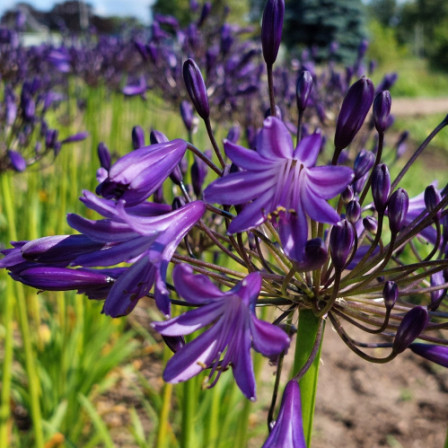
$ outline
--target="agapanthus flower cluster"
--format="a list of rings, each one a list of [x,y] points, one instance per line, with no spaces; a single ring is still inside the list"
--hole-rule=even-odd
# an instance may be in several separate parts
[[[192,58],[185,61],[182,72],[187,94],[210,135],[213,155],[181,139],[170,140],[159,131],[152,131],[150,145],[146,147],[143,129],[135,128],[132,135],[135,150],[112,164],[105,146],[99,146],[100,164],[96,192],[84,191],[80,200],[102,217],[96,220],[68,214],[68,224],[79,233],[15,242],[0,263],[17,280],[41,290],[76,290],[92,299],[104,300],[103,312],[114,317],[129,314],[139,301],[154,300],[165,319],[152,324],[175,352],[164,371],[164,379],[175,384],[205,372],[211,388],[230,366],[241,392],[252,401],[257,396],[251,356],[251,348],[277,364],[278,389],[283,357],[292,342],[298,343],[289,329],[302,312],[312,313],[318,324],[314,345],[304,366],[290,376],[277,414],[274,390],[265,447],[305,447],[301,421],[299,382],[319,351],[325,321],[330,322],[348,348],[370,362],[385,363],[407,350],[448,368],[447,307],[447,191],[431,183],[421,194],[411,198],[400,183],[432,138],[448,123],[448,117],[441,122],[394,178],[383,160],[385,135],[390,121],[391,97],[387,89],[376,87],[364,76],[350,86],[339,110],[333,142],[326,144],[320,129],[307,130],[302,121],[310,93],[317,88],[313,75],[301,71],[297,81],[298,124],[295,135],[276,113],[273,77],[269,82],[270,114],[250,142],[239,144],[235,130],[220,145],[213,136],[208,92],[199,66]],[[268,0],[262,26],[263,54],[271,77],[281,34],[284,5],[282,0]],[[354,326],[379,339],[356,340],[351,332]],[[256,316],[258,306],[270,306],[274,309],[265,321]],[[364,146],[370,134],[378,135],[374,152]],[[172,303],[189,309],[171,316]],[[191,151],[194,161],[189,167],[186,153]],[[194,334],[187,344],[183,336]]]
[[[85,132],[68,135],[60,135],[59,130],[48,125],[47,117],[48,111],[54,111],[66,98],[62,93],[49,89],[50,78],[35,76],[20,83],[8,84],[3,82],[3,99],[0,103],[0,173],[8,170],[23,171],[28,167],[47,156],[52,160],[58,155],[64,145],[83,140],[89,135]]]

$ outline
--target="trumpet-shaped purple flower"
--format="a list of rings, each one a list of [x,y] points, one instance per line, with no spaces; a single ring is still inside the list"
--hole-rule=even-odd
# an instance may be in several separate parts
[[[116,317],[128,314],[136,305],[139,299],[146,295],[154,284],[154,296],[158,307],[166,316],[170,314],[169,292],[165,283],[168,265],[177,247],[188,232],[201,217],[205,210],[205,206],[201,201],[192,202],[177,210],[166,213],[166,206],[147,202],[125,209],[122,200],[118,204],[113,201],[99,198],[89,192],[85,192],[82,201],[89,207],[102,215],[107,219],[91,220],[72,214],[68,214],[68,224],[83,235],[61,235],[42,238],[34,241],[14,243],[14,248],[3,251],[6,256],[0,262],[0,268],[7,268],[15,279],[36,288],[47,290],[64,290],[75,289],[85,293],[92,298],[105,298],[103,313]],[[103,269],[123,262],[131,263],[129,267]],[[102,268],[95,270],[90,268]]]
[[[89,207],[109,218],[104,220],[92,221],[76,215],[68,215],[68,224],[94,241],[107,243],[107,247],[95,252],[79,256],[70,264],[86,267],[101,266],[111,266],[123,262],[133,262],[126,272],[119,277],[112,287],[105,301],[103,312],[114,317],[128,314],[135,306],[140,298],[147,294],[155,284],[154,294],[157,306],[168,317],[170,313],[169,294],[165,282],[169,262],[180,242],[201,217],[205,210],[205,206],[201,201],[192,202],[177,210],[165,214],[148,216],[155,205],[158,212],[159,205],[146,203],[130,209],[124,209],[122,201],[115,207],[108,201],[102,200],[85,191],[84,201]]]
[[[104,197],[108,199],[122,199],[126,201],[126,206],[135,205],[147,199],[163,182],[176,165],[181,161],[186,149],[186,142],[179,139],[163,143],[161,143],[144,147],[133,151],[120,158],[117,162],[113,164],[108,173],[108,177],[98,185],[96,192]]]
[[[262,448],[306,448],[306,444],[304,436],[302,423],[301,402],[299,385],[296,380],[292,380],[287,383],[283,396],[278,417],[278,418],[268,438],[265,442]]]
[[[278,227],[281,240],[286,253],[292,258],[298,261],[303,260],[303,251],[308,235],[307,217],[322,223],[336,224],[340,219],[338,213],[326,202],[343,191],[353,179],[353,173],[350,168],[341,166],[314,166],[318,156],[322,141],[322,135],[316,132],[302,139],[298,146],[294,150],[291,136],[283,123],[275,117],[269,117],[264,121],[264,125],[258,137],[255,151],[244,148],[229,141],[224,142],[226,153],[235,164],[240,167],[243,171],[227,175],[211,184],[204,192],[205,201],[231,205],[248,204],[231,223],[228,229],[230,233],[242,232],[258,226],[269,219],[273,220],[278,218]]]
[[[192,333],[211,324],[209,328],[194,340],[180,349],[168,362],[163,376],[165,381],[175,383],[186,381],[207,368],[211,368],[210,379],[217,371],[217,375],[212,385],[216,383],[221,373],[228,365],[232,366],[234,377],[239,387],[246,397],[252,400],[256,397],[256,387],[250,351],[251,347],[268,357],[280,354],[288,348],[290,340],[287,334],[277,326],[260,320],[255,315],[255,303],[261,288],[262,278],[258,272],[250,274],[233,288],[227,292],[222,292],[205,275],[192,275],[192,268],[186,265],[179,265],[174,268],[173,277],[177,292],[189,303],[199,307],[170,320],[153,324],[154,328],[164,336],[181,336]]]

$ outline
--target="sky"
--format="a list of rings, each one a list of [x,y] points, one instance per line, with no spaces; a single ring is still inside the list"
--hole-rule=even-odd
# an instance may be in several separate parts
[[[93,6],[95,14],[100,15],[134,16],[146,24],[149,20],[149,5],[155,1],[153,0],[87,0],[87,2]],[[63,1],[47,0],[24,0],[37,9],[45,11],[50,10],[55,3],[60,3]],[[5,11],[5,10],[13,8],[17,1],[15,0],[0,0],[0,17]]]

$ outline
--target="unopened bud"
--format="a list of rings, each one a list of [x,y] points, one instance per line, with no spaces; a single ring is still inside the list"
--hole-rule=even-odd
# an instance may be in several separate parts
[[[416,306],[406,313],[399,326],[393,343],[393,351],[398,354],[404,351],[421,333],[426,327],[429,321],[429,317],[427,309],[422,306]]]
[[[262,21],[261,38],[262,42],[263,56],[267,65],[272,66],[276,60],[281,40],[285,5],[283,0],[268,0],[266,3],[263,14]]]
[[[432,185],[430,185],[425,189],[424,196],[425,206],[429,213],[433,213],[433,212],[441,201],[441,195],[437,189]],[[441,216],[441,210],[437,210],[439,211],[435,215],[439,220]]]
[[[346,216],[347,220],[353,224],[354,224],[360,219],[361,213],[361,207],[358,201],[356,200],[352,200],[347,204],[346,209]]]
[[[372,104],[374,95],[374,86],[370,79],[363,77],[353,84],[348,91],[343,101],[337,122],[334,141],[336,153],[339,153],[350,144],[364,122]]]
[[[145,137],[143,129],[139,126],[134,126],[132,130],[132,143],[134,150],[137,149],[141,148],[145,146]]]
[[[206,88],[201,72],[199,68],[193,59],[188,59],[184,62],[183,69],[183,78],[190,98],[199,116],[205,120],[207,120],[209,116],[209,106]]]
[[[308,70],[303,70],[299,75],[296,86],[296,92],[297,106],[299,111],[303,112],[307,106],[312,88],[313,84],[313,78],[311,74]]]
[[[390,114],[391,106],[391,96],[389,90],[385,90],[377,94],[374,101],[373,106],[373,118],[375,127],[380,134],[384,133],[387,127]]]
[[[364,176],[372,167],[375,161],[375,156],[372,152],[365,149],[362,149],[358,154],[354,162],[354,169],[355,179],[358,179]]]
[[[347,220],[343,220],[332,227],[330,235],[330,241],[329,245],[332,260],[336,270],[342,271],[354,247],[355,235],[354,229],[351,223]]]
[[[388,209],[389,225],[392,233],[396,233],[400,231],[404,224],[407,215],[409,204],[409,197],[405,189],[399,188],[392,194],[388,202]]]
[[[383,164],[378,164],[375,168],[373,172],[372,179],[372,194],[376,210],[380,213],[383,213],[385,209],[390,191],[391,183],[390,178],[390,174],[387,165]]]
[[[392,309],[396,302],[398,298],[398,293],[399,293],[397,284],[393,281],[387,281],[384,286],[383,291],[383,296],[385,304],[386,309],[389,311]]]

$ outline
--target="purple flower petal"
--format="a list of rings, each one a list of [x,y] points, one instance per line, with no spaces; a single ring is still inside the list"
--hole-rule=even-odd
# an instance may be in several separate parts
[[[313,167],[317,160],[322,143],[322,136],[320,132],[314,132],[314,133],[303,138],[299,143],[297,147],[294,152],[294,158],[299,160],[307,167]]]
[[[251,328],[253,347],[257,351],[268,357],[281,353],[287,349],[290,343],[290,339],[286,333],[280,328],[274,325],[255,318],[251,322]]]
[[[227,155],[232,161],[234,163],[240,168],[252,171],[262,171],[268,169],[272,165],[272,161],[268,160],[263,157],[256,151],[242,147],[228,140],[224,140],[224,148]]]
[[[208,277],[204,275],[192,275],[193,271],[191,267],[184,264],[180,264],[175,267],[173,271],[173,279],[176,290],[180,296],[184,298],[188,303],[195,304],[205,304],[210,302],[217,298],[221,297],[222,293],[220,289],[210,281]]]
[[[308,215],[312,219],[318,222],[331,224],[335,224],[341,219],[337,212],[323,199],[316,194],[309,185],[306,185],[305,190],[305,194],[302,194],[302,203],[305,210]]]
[[[306,448],[306,444],[303,431],[300,391],[298,383],[294,380],[288,382],[284,392],[279,413],[276,423],[269,436],[262,448]]]
[[[341,193],[351,182],[354,176],[352,171],[349,167],[339,166],[323,166],[319,167],[314,167],[308,170],[306,174],[307,176],[307,180],[312,186],[313,190],[317,192],[320,197],[324,199],[330,199]]]
[[[260,172],[242,172],[230,174],[214,182],[204,191],[204,199],[208,202],[223,204],[243,204],[263,194],[274,186],[276,182],[275,174],[271,170]]]
[[[256,147],[258,154],[268,159],[289,158],[293,158],[293,144],[291,136],[287,129],[281,121],[274,117],[268,117],[264,122],[263,127],[258,136]]]

